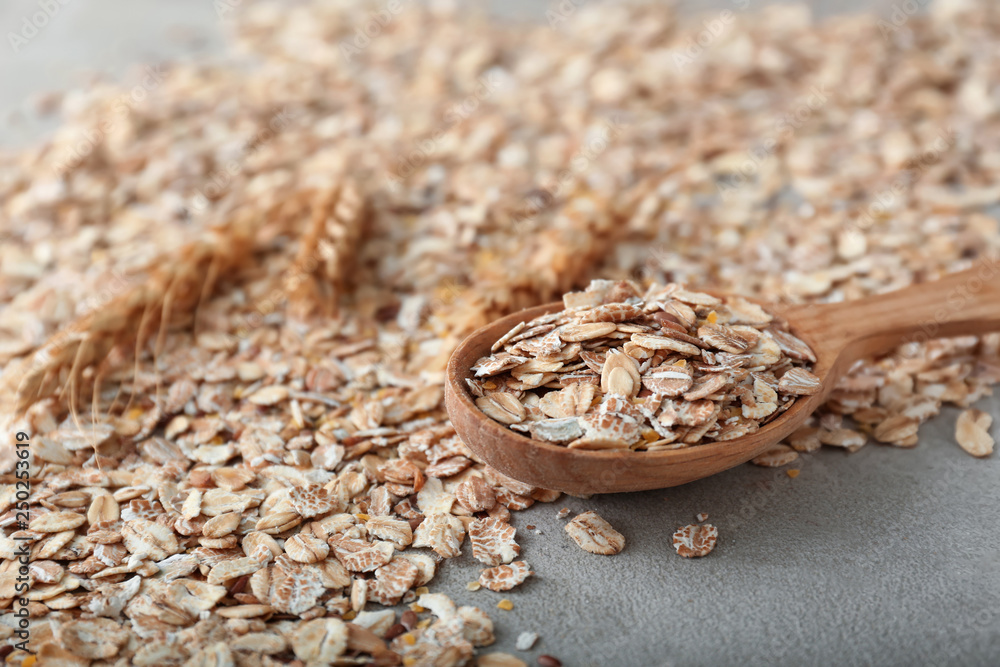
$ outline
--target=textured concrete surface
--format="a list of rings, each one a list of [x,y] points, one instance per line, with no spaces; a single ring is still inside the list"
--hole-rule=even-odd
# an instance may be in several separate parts
[[[562,501],[515,515],[524,555],[538,576],[506,595],[516,606],[509,613],[494,608],[501,594],[465,591],[465,583],[478,577],[478,564],[469,557],[447,563],[434,586],[461,603],[482,606],[498,623],[497,650],[513,652],[517,633],[533,630],[542,637],[533,651],[519,654],[531,665],[540,652],[559,656],[565,665],[598,666],[765,665],[994,666],[1000,661],[1000,456],[978,462],[961,451],[952,439],[956,411],[948,411],[922,428],[920,446],[910,452],[872,445],[853,455],[827,450],[800,462],[801,476],[791,480],[783,471],[744,466],[707,480],[670,490]],[[87,71],[98,71],[129,85],[137,83],[142,64],[173,58],[211,57],[222,49],[222,30],[209,0],[129,0],[72,0],[20,53],[14,54],[5,35],[38,7],[34,0],[6,0],[0,7],[0,27],[5,38],[0,48],[0,145],[21,145],[35,140],[53,125],[29,118],[32,94],[85,84]],[[554,512],[564,505],[576,511],[595,509],[627,536],[626,551],[613,559],[584,553],[568,541]],[[721,533],[718,547],[708,558],[691,561],[676,557],[669,544],[672,531],[706,511]],[[506,15],[544,16],[545,3],[499,3]],[[865,2],[818,2],[817,14],[864,6]],[[990,398],[978,406],[1000,417],[1000,399]],[[725,0],[702,6],[725,7]],[[524,529],[535,524],[542,534]]]

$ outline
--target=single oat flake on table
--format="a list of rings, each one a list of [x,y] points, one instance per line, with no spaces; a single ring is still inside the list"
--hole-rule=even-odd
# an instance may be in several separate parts
[[[679,528],[673,535],[673,546],[678,554],[686,558],[696,558],[708,555],[715,547],[718,536],[718,531],[716,527],[710,524],[692,525]]]
[[[956,440],[963,450],[976,457],[984,457],[993,453],[994,441],[988,430],[993,421],[993,416],[979,410],[971,409],[962,412],[958,418],[956,426]]]
[[[789,409],[798,397],[820,392],[820,380],[808,370],[817,359],[811,349],[756,303],[737,297],[720,298],[675,284],[642,288],[634,282],[594,280],[585,291],[568,293],[563,298],[565,309],[518,325],[494,344],[492,354],[477,361],[466,381],[478,407],[490,418],[538,440],[577,449],[624,449],[654,451],[683,448],[704,442],[732,440],[754,432]]]
[[[584,550],[592,553],[604,555],[613,555],[621,552],[625,544],[625,537],[615,530],[608,522],[593,511],[588,511],[580,514],[569,522],[564,528],[565,531],[574,542]]]
[[[14,446],[0,449],[0,640],[7,664],[165,667],[311,665],[470,665],[495,635],[486,611],[503,618],[512,652],[520,608],[476,580],[467,592],[478,606],[459,606],[437,589],[452,557],[481,555],[486,583],[502,588],[539,571],[510,594],[551,596],[541,561],[522,543],[518,512],[560,495],[512,480],[483,465],[454,433],[441,402],[445,363],[462,338],[499,317],[570,294],[567,311],[509,332],[471,387],[495,419],[549,442],[594,447],[677,448],[733,436],[773,418],[796,396],[813,390],[808,351],[748,301],[721,302],[671,283],[711,285],[767,303],[802,304],[861,299],[1000,257],[1000,224],[981,209],[1000,198],[1000,147],[1000,119],[991,93],[1000,22],[989,2],[962,2],[960,10],[928,13],[887,39],[870,15],[815,22],[787,6],[737,15],[739,41],[714,44],[682,69],[664,58],[704,30],[663,3],[586,4],[560,27],[481,21],[417,3],[347,63],[340,49],[370,17],[365,3],[245,3],[229,16],[233,59],[165,66],[161,82],[119,118],[123,90],[102,83],[55,100],[64,127],[34,147],[0,153],[0,407],[4,434],[29,434],[33,472],[26,525],[18,525]],[[901,449],[917,446],[919,427],[949,404],[968,410],[1000,380],[1000,334],[922,341],[853,365],[809,423],[786,440],[803,465],[824,445],[846,454],[876,442]],[[818,90],[826,97],[749,176],[744,168],[764,129]],[[27,596],[34,659],[14,648],[17,537],[32,550]],[[586,512],[569,523],[574,540],[593,551],[615,553],[625,539],[599,518]],[[955,436],[972,455],[989,453],[989,424],[973,412],[963,417]],[[706,525],[680,532],[680,550],[699,554],[711,544]],[[468,95],[477,107],[447,129],[441,124]],[[481,665],[523,665],[515,655],[479,655]],[[831,73],[850,73],[849,85],[827,85]],[[80,138],[97,136],[99,143],[81,155]],[[777,463],[792,456],[783,448],[762,462]],[[428,152],[426,138],[448,129]],[[609,280],[580,293],[595,276]]]

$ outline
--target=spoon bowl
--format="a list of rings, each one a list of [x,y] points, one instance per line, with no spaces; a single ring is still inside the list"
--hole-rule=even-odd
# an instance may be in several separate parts
[[[457,433],[477,456],[504,474],[531,485],[579,495],[645,490],[675,486],[716,474],[754,458],[798,429],[825,400],[854,361],[887,352],[902,344],[958,335],[976,335],[1000,330],[1000,257],[987,257],[975,268],[901,290],[853,302],[783,306],[760,303],[767,311],[788,323],[791,332],[810,346],[818,359],[811,371],[823,382],[820,393],[801,397],[778,418],[761,427],[757,432],[733,440],[701,444],[681,449],[652,452],[624,450],[574,450],[526,437],[487,417],[476,405],[465,381],[478,359],[489,354],[493,343],[520,322],[563,309],[562,302],[549,303],[509,315],[474,332],[456,348],[448,364],[445,392],[446,407]]]

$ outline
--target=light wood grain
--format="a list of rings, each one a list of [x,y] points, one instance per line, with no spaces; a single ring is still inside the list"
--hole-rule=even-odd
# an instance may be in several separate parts
[[[854,302],[786,307],[762,305],[788,322],[793,332],[810,345],[818,357],[813,372],[824,381],[821,393],[800,399],[781,417],[761,428],[758,432],[736,440],[698,445],[685,449],[655,452],[573,450],[528,438],[486,417],[475,405],[465,382],[474,363],[489,352],[493,343],[516,324],[563,308],[561,303],[546,304],[507,316],[473,333],[454,351],[448,366],[445,397],[447,409],[458,434],[479,457],[503,473],[529,484],[576,494],[635,491],[676,486],[717,473],[750,460],[797,429],[824,402],[838,380],[856,359],[885,353],[907,342],[921,342],[938,337],[981,334],[1000,330],[1000,262],[986,260],[973,269],[888,294]]]

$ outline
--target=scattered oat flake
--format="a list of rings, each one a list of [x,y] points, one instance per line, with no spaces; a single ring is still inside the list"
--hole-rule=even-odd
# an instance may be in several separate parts
[[[779,444],[775,444],[770,447],[761,454],[753,458],[751,462],[756,465],[764,467],[780,467],[788,464],[799,458],[799,453],[787,445]]]
[[[920,423],[918,419],[901,414],[888,417],[877,425],[873,434],[876,440],[880,442],[896,444],[894,443],[904,442],[908,439],[917,434]]]
[[[460,553],[461,545],[465,535],[464,525],[457,517],[443,513],[436,513],[428,516],[422,521],[415,531],[412,546],[417,547],[429,547],[441,556],[447,558],[455,557]]]
[[[527,651],[531,649],[538,640],[538,634],[534,632],[522,632],[517,637],[515,645],[516,649],[522,651]]]
[[[716,545],[718,534],[717,528],[709,523],[700,525],[687,525],[677,530],[673,535],[673,545],[678,554],[687,558],[703,557],[712,551]]]
[[[994,440],[988,431],[993,421],[992,415],[976,409],[967,409],[960,414],[956,423],[955,437],[961,448],[971,455],[978,457],[984,457],[989,455],[993,452]]]
[[[699,513],[696,517],[697,522],[702,522],[707,521],[708,517],[710,516],[706,513]]]
[[[508,611],[514,608],[513,602],[507,599],[504,599],[497,603],[498,608]]]
[[[370,581],[369,598],[374,600],[385,606],[391,606],[397,604],[405,593],[413,586],[419,575],[419,570],[414,564],[404,558],[396,558],[376,570],[374,585]]]
[[[520,552],[520,548],[515,541],[515,529],[507,523],[495,518],[488,518],[481,520],[474,520],[467,529],[472,548],[474,557],[481,562],[491,566],[496,566],[502,563],[509,563],[515,559]]]
[[[492,487],[480,476],[472,476],[459,484],[455,491],[455,500],[463,507],[471,512],[479,512],[491,510],[496,503],[496,494]]]
[[[849,452],[854,453],[867,444],[868,439],[866,435],[850,429],[844,428],[839,428],[828,431],[821,429],[818,434],[819,439],[823,445],[840,447],[848,450]]]
[[[578,515],[565,526],[565,531],[576,544],[586,551],[597,554],[610,555],[619,553],[624,547],[625,541],[624,536],[619,533],[605,520],[593,511],[589,511]]]
[[[480,584],[493,591],[504,591],[509,590],[520,584],[532,574],[527,563],[523,561],[515,561],[509,564],[503,564],[495,567],[482,570],[479,580]]]

